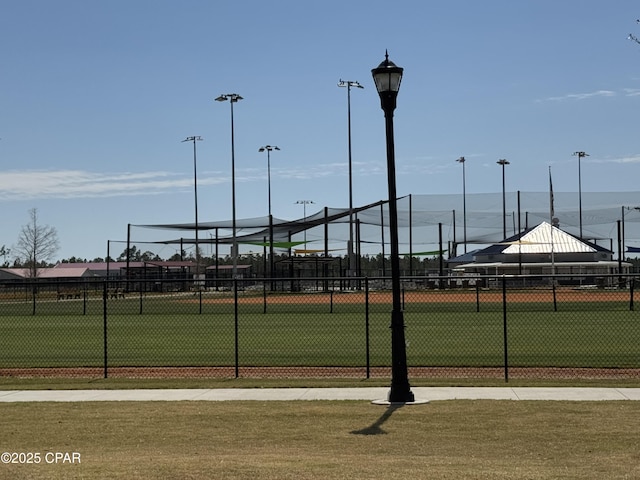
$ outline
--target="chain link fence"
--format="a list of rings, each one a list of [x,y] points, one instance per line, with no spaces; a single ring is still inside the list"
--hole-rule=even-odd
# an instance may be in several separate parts
[[[107,281],[100,279],[77,281],[44,280],[0,283],[0,376],[108,377],[339,378],[388,378],[391,374],[391,295],[389,278],[322,278],[308,278],[231,280],[223,286],[190,281]],[[402,301],[405,321],[406,349],[410,378],[440,378],[621,379],[640,379],[640,314],[634,310],[635,278],[631,276],[557,277],[528,276],[416,277],[402,278]]]

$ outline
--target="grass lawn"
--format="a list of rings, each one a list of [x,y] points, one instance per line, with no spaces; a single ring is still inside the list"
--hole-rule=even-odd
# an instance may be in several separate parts
[[[236,354],[236,338],[233,297],[226,293],[159,295],[133,293],[122,299],[108,301],[105,327],[104,301],[96,295],[70,300],[16,298],[0,300],[0,368],[96,367],[100,377],[106,353],[108,367],[208,366],[227,367],[232,373]],[[243,292],[240,296],[237,327],[237,356],[240,367],[275,367],[285,369],[289,367],[360,367],[363,373],[367,360],[372,367],[390,365],[390,308],[387,291],[373,293],[367,310],[362,292],[335,294],[276,293],[267,297],[267,304],[259,292]],[[595,292],[561,291],[555,306],[550,290],[507,293],[507,340],[509,367],[545,367],[640,368],[640,313],[629,310],[626,292],[599,292],[606,299],[596,301]],[[439,292],[408,292],[404,299],[408,364],[413,367],[503,367],[505,349],[502,296],[496,291],[452,291]],[[627,384],[622,379],[616,385]]]
[[[233,366],[235,361],[235,322],[232,303],[206,303],[201,306],[192,297],[130,297],[109,304],[106,330],[101,300],[54,302],[38,304],[35,316],[29,303],[4,303],[0,305],[0,368],[102,366],[106,347],[109,366]],[[389,305],[371,304],[367,315],[364,305],[352,303],[269,304],[266,314],[259,297],[257,302],[240,305],[238,320],[238,360],[243,366],[364,366],[367,358],[367,330],[369,334],[369,357],[371,366],[387,366],[390,362]],[[620,302],[563,303],[556,312],[550,303],[509,303],[507,314],[509,366],[527,366],[639,368],[640,364],[640,313],[623,308]],[[503,316],[501,304],[484,302],[478,312],[474,303],[427,303],[413,302],[406,305],[405,315],[408,363],[414,366],[502,366],[504,357]]]
[[[492,479],[627,479],[640,477],[640,402],[574,402],[448,401],[398,408],[378,407],[367,402],[147,402],[19,403],[3,405],[3,434],[0,438],[0,450],[10,452],[58,452],[79,452],[81,464],[0,464],[0,477],[16,479],[151,479],[166,478],[205,479],[362,479],[367,478]]]

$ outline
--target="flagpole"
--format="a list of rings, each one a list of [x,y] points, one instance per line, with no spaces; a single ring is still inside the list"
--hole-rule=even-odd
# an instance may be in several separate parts
[[[555,270],[554,245],[553,231],[554,227],[554,201],[553,192],[551,171],[551,167],[549,165],[549,178],[550,200],[550,221],[551,255],[551,261],[552,267],[551,271],[552,275],[552,284],[555,284],[555,278],[554,280]]]

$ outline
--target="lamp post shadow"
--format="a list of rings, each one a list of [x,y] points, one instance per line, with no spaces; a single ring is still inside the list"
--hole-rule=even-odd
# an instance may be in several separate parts
[[[377,435],[386,434],[387,432],[381,428],[384,423],[389,419],[396,410],[404,406],[404,403],[391,403],[381,416],[371,425],[363,429],[358,430],[354,430],[349,433],[359,435]]]

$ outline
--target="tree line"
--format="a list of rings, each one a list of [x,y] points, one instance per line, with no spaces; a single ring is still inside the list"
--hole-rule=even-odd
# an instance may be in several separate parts
[[[21,228],[17,243],[11,249],[4,245],[0,246],[1,267],[5,268],[10,267],[27,269],[31,278],[37,277],[39,269],[52,267],[56,264],[53,260],[59,249],[59,242],[56,228],[40,222],[37,209],[29,209],[29,221]],[[200,251],[198,256],[192,251],[187,252],[183,250],[172,255],[168,258],[162,258],[156,252],[144,251],[135,246],[126,249],[117,257],[96,257],[90,260],[74,256],[59,261],[63,263],[100,263],[110,261],[143,261],[147,262],[160,261],[197,261],[201,267],[217,265],[231,265],[234,259],[229,255],[217,257],[209,256]],[[415,275],[420,275],[426,272],[438,272],[440,264],[439,257],[413,257],[406,255],[400,258],[402,271]],[[362,275],[382,275],[388,268],[387,260],[380,254],[375,255],[363,255],[357,259],[358,264],[352,268]],[[238,260],[245,264],[250,264],[255,274],[265,274],[267,270],[266,258],[263,254],[252,252],[238,255]],[[339,264],[339,268],[343,273],[350,269],[348,256],[333,258]],[[626,258],[625,260],[633,265],[633,271],[640,271],[640,258]],[[288,253],[274,255],[274,263],[281,263],[291,258]],[[317,255],[306,255],[311,258]]]

